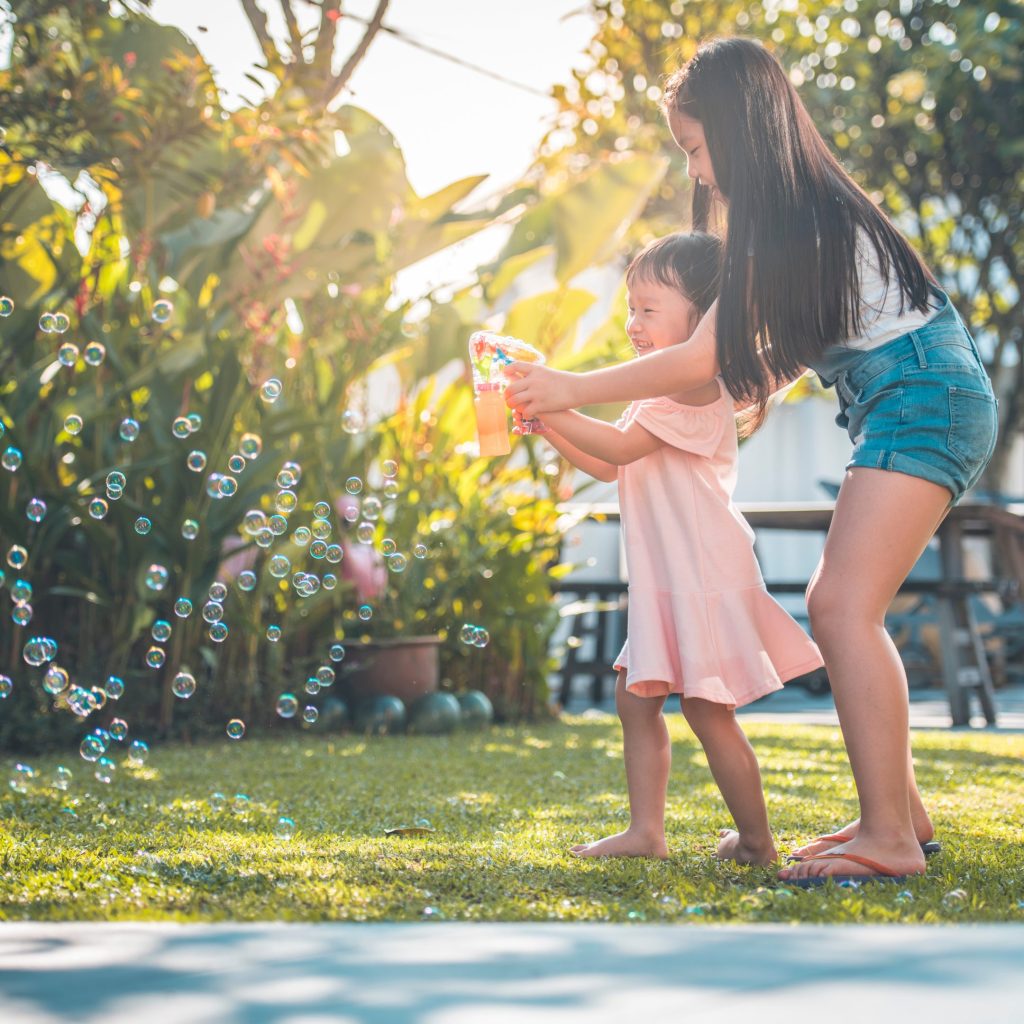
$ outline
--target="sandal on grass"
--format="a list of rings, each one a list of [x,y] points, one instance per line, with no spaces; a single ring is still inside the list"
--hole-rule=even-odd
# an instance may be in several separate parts
[[[847,860],[870,869],[873,874],[839,874],[812,876],[783,880],[785,884],[807,889],[822,886],[831,881],[837,884],[848,882],[862,884],[872,882],[901,882],[906,880],[907,875],[899,873],[871,859],[854,854],[838,852],[827,852],[810,857],[804,858],[804,862],[819,860]]]

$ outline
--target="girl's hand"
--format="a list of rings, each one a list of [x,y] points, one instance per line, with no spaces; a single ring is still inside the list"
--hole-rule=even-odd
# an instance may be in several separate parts
[[[579,380],[575,373],[557,370],[535,363],[515,361],[506,366],[505,373],[510,382],[504,391],[506,403],[527,419],[535,418],[545,413],[570,409],[581,403],[577,401]]]

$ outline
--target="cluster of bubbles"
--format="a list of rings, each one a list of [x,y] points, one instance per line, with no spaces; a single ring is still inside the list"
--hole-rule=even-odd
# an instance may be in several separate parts
[[[483,627],[467,623],[460,628],[459,639],[464,645],[480,648],[484,648],[489,644],[490,638],[488,630]]]

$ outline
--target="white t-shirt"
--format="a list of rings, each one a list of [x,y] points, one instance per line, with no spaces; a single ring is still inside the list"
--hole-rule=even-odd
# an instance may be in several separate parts
[[[860,287],[860,307],[861,329],[859,333],[841,343],[843,347],[867,350],[876,348],[902,335],[918,328],[928,321],[939,306],[933,299],[927,313],[906,307],[904,298],[904,311],[900,313],[901,295],[894,267],[890,266],[889,280],[883,279],[874,247],[865,231],[859,231],[857,247],[857,265]]]

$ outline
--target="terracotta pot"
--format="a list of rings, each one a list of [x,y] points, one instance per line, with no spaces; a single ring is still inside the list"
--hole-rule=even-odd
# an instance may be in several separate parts
[[[347,647],[347,670],[344,677],[346,687],[351,697],[357,699],[372,697],[383,694],[399,697],[407,706],[421,697],[437,690],[440,676],[439,638],[435,636],[420,636],[380,640]]]

